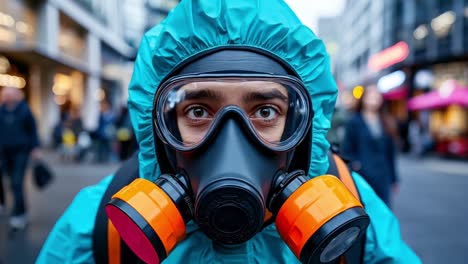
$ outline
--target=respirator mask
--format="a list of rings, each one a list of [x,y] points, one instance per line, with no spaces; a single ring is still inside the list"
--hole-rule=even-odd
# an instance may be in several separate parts
[[[186,68],[179,74],[163,83],[159,88],[154,101],[154,123],[155,131],[165,148],[174,173],[162,175],[154,182],[139,178],[116,193],[106,207],[107,214],[124,241],[145,263],[161,263],[185,235],[185,224],[193,220],[209,238],[217,243],[228,244],[240,244],[250,239],[266,225],[269,219],[274,219],[279,233],[285,242],[303,263],[330,262],[339,257],[357,241],[369,224],[369,220],[360,203],[335,176],[326,175],[309,179],[304,170],[291,170],[290,166],[296,149],[309,133],[313,116],[311,99],[301,80],[290,75],[276,62],[265,56],[250,52],[232,51],[239,56],[251,56],[256,65],[239,64],[242,60],[232,61],[225,65],[217,65],[217,61],[226,63],[226,52],[220,52]],[[222,68],[231,67],[244,70],[238,72]],[[207,65],[218,70],[206,73]],[[200,66],[204,69],[203,73],[198,73]]]

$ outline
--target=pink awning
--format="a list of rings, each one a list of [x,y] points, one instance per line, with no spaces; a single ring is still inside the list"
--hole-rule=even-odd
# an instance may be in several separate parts
[[[397,100],[406,98],[407,94],[408,94],[408,90],[407,86],[400,86],[402,87],[395,88],[387,92],[382,94],[384,99],[387,100]]]
[[[468,88],[462,87],[458,85],[455,81],[448,81],[437,91],[433,91],[428,93],[411,98],[408,102],[408,109],[413,110],[426,110],[439,108],[444,107],[451,105],[459,105],[464,107],[468,107]]]

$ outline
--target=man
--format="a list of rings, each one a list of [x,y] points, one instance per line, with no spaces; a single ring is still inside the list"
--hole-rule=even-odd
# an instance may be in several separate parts
[[[97,162],[106,162],[110,160],[113,154],[112,147],[112,141],[114,140],[115,132],[115,115],[113,111],[109,102],[105,100],[101,102],[100,114],[98,122],[98,126],[95,134],[97,141]]]
[[[316,192],[303,196],[297,191],[323,178],[327,171],[329,164],[327,156],[329,145],[325,139],[335,102],[337,90],[329,69],[329,60],[322,42],[302,24],[284,2],[277,0],[228,0],[181,1],[162,23],[145,34],[140,47],[129,92],[129,109],[140,149],[138,154],[139,178],[117,193],[109,192],[132,168],[81,191],[53,229],[38,258],[38,263],[131,263],[135,256],[150,263],[201,263],[295,263],[338,262],[337,257],[345,253],[363,232],[367,217],[358,209],[356,217],[348,218],[350,222],[363,224],[332,233],[324,229],[328,220],[313,236],[318,244],[302,234],[313,222],[304,221],[298,229],[292,228],[287,232],[289,212],[298,213],[298,218],[321,211],[318,207],[302,214],[284,206],[298,195],[308,201]],[[358,174],[352,174],[364,207],[371,220],[365,236],[364,254],[358,249],[357,256],[346,258],[347,263],[420,263],[418,258],[401,239],[397,219]],[[115,227],[134,255],[125,258],[126,247],[117,246],[117,251],[112,250],[116,240],[110,238],[102,243],[97,242],[113,233]],[[321,206],[324,212],[332,209],[332,204],[341,200],[333,198]],[[100,225],[104,210],[113,224]],[[276,225],[270,223],[269,211],[274,215]],[[319,201],[328,194],[315,196]],[[328,184],[318,184],[326,189]]]
[[[21,92],[17,88],[9,87],[4,87],[1,92],[2,103],[0,107],[0,144],[2,164],[5,171],[11,178],[11,187],[13,194],[14,204],[9,223],[12,228],[21,229],[25,227],[27,223],[25,200],[23,190],[25,170],[30,156],[34,158],[38,155],[38,149],[39,143],[35,120],[28,106],[24,100]]]

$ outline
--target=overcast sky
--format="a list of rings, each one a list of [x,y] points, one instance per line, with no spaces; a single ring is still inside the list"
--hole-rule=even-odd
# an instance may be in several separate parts
[[[345,0],[285,0],[288,4],[294,11],[302,22],[309,27],[315,32],[317,31],[317,18],[324,16],[335,16],[341,13],[344,7]]]

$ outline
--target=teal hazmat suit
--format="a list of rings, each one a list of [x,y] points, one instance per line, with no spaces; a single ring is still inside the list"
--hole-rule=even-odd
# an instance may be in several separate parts
[[[171,11],[166,19],[146,33],[142,39],[129,88],[129,99],[128,104],[133,126],[139,143],[139,176],[154,181],[160,174],[154,142],[152,111],[154,96],[159,85],[180,63],[204,52],[225,47],[237,46],[258,49],[279,58],[293,68],[305,84],[312,99],[314,115],[311,129],[313,134],[309,175],[313,177],[324,174],[328,168],[327,153],[330,147],[326,137],[329,128],[337,94],[337,89],[329,68],[329,59],[322,41],[317,38],[311,30],[302,24],[285,2],[279,0],[183,0],[175,9]],[[92,248],[92,235],[99,203],[113,176],[108,176],[96,185],[85,188],[79,192],[71,204],[54,226],[37,259],[38,264],[69,263],[94,263]],[[215,244],[191,221],[187,226],[187,235],[185,240],[178,244],[163,263],[300,263],[280,237],[274,225],[268,226],[244,244],[223,248]],[[372,220],[366,234],[364,263],[420,263],[419,257],[401,240],[398,220],[377,196],[361,176],[352,173],[364,207]]]

